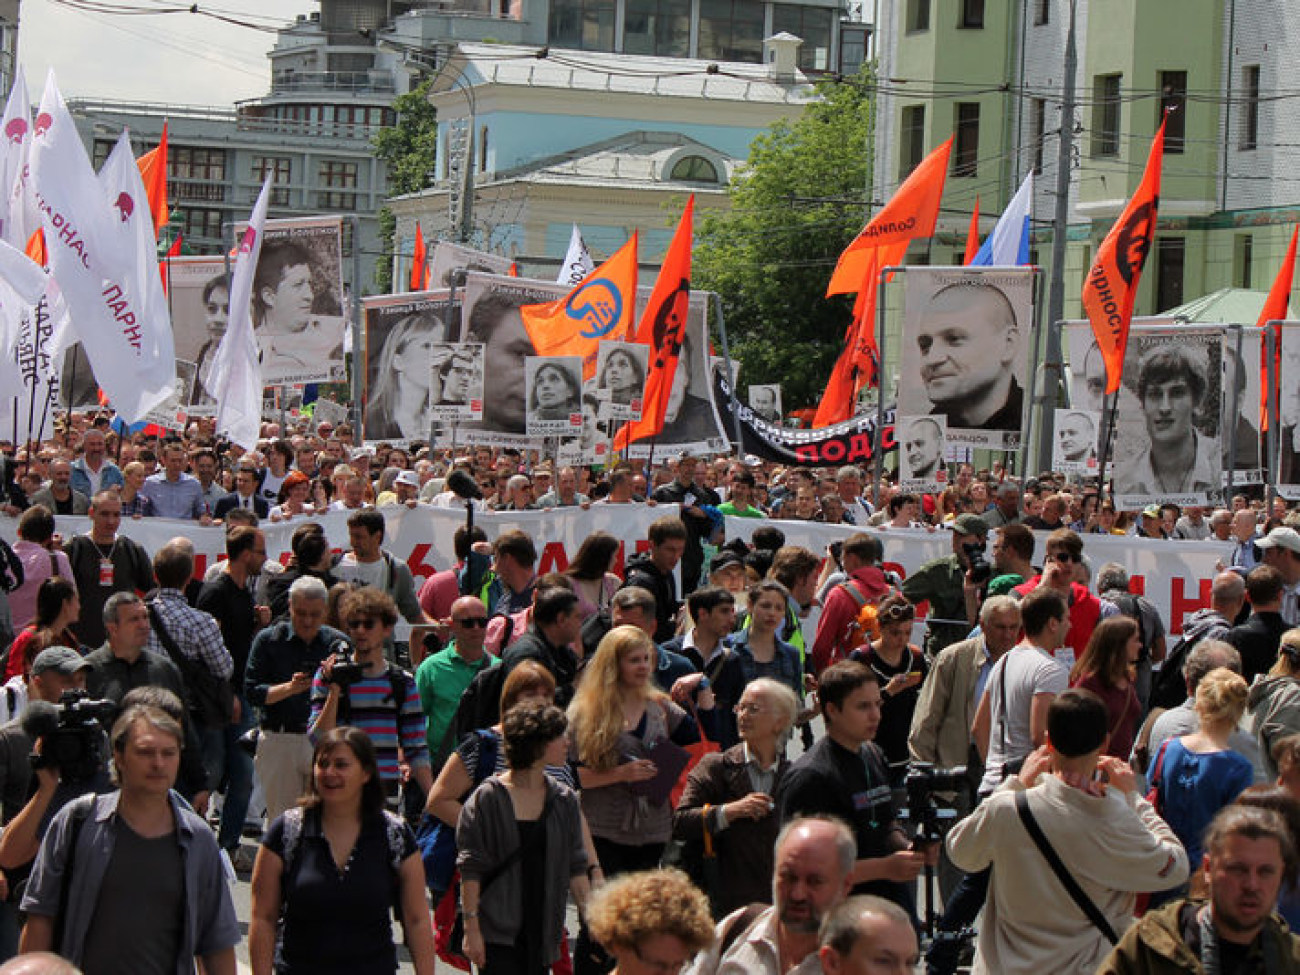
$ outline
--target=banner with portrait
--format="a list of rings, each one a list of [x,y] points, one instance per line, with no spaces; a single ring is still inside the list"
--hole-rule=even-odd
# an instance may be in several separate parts
[[[582,372],[583,362],[581,356],[528,356],[525,361],[526,431],[529,437],[565,436],[574,434],[582,429]]]
[[[594,392],[599,405],[598,415],[601,420],[630,421],[641,419],[646,378],[649,366],[650,347],[646,345],[628,341],[604,340],[599,342]]]
[[[510,258],[477,250],[464,245],[440,240],[435,245],[429,267],[428,286],[433,289],[450,288],[455,284],[454,278],[457,272],[478,272],[504,276],[508,275],[513,262]]]
[[[1266,483],[1267,478],[1265,467],[1266,456],[1259,426],[1261,379],[1259,365],[1263,360],[1263,332],[1252,328],[1234,329],[1225,331],[1223,350],[1223,413],[1222,436],[1223,460],[1223,486],[1227,488],[1230,470],[1233,488]]]
[[[362,300],[365,392],[361,439],[366,442],[410,443],[413,439],[427,441],[434,433],[439,392],[433,381],[433,348],[457,338],[459,309],[450,303],[447,290],[368,297]]]
[[[1033,327],[1034,268],[920,268],[907,268],[898,391],[899,415],[914,416],[928,415],[943,418],[948,444],[1013,452],[1020,447],[1026,407],[1028,354]]]
[[[899,414],[896,429],[900,431],[899,482],[901,490],[910,493],[931,493],[940,491],[947,486],[948,478],[945,463],[946,421],[944,415],[930,415],[910,416]]]
[[[1218,500],[1222,492],[1222,446],[1224,327],[1197,327],[1181,325],[1174,328],[1135,327],[1130,330],[1116,410],[1114,454],[1114,490],[1116,505],[1123,510],[1136,510],[1152,504],[1206,505]]]
[[[347,326],[342,268],[342,216],[267,220],[253,283],[251,313],[260,355],[263,384],[268,385],[347,381],[344,347]],[[237,233],[241,235],[246,225],[238,225]]]
[[[198,381],[191,384],[187,413],[193,416],[215,415],[216,403],[205,387],[217,349],[228,325],[229,313],[230,274],[223,257],[172,257],[164,261],[177,359],[194,363]]]
[[[431,391],[431,416],[442,424],[481,419],[483,410],[484,386],[483,344],[477,343],[440,342],[431,346]]]
[[[1300,322],[1283,322],[1282,327],[1280,366],[1278,379],[1277,492],[1287,500],[1300,500],[1300,380]]]
[[[783,423],[782,390],[781,384],[752,384],[748,386],[748,404],[752,411],[766,422],[778,426]]]
[[[1097,476],[1099,461],[1098,446],[1100,437],[1101,413],[1087,410],[1070,408],[1062,409],[1054,410],[1054,425],[1055,439],[1053,443],[1052,468],[1056,472],[1084,476]]]

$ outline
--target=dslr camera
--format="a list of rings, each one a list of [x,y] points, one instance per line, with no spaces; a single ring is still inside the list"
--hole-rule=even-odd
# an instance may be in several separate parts
[[[340,641],[336,646],[335,653],[336,658],[330,672],[329,683],[336,685],[343,689],[347,689],[364,678],[364,667],[355,661],[354,654],[350,647]]]
[[[986,583],[992,578],[993,569],[985,554],[985,547],[983,543],[966,543],[962,546],[969,568],[969,573],[972,581],[980,586]]]
[[[55,768],[66,781],[80,781],[92,778],[107,767],[106,732],[117,712],[117,706],[109,700],[91,700],[84,689],[64,690],[58,706],[36,701],[30,703],[22,721],[23,729],[40,743],[40,752],[30,755],[32,769]]]

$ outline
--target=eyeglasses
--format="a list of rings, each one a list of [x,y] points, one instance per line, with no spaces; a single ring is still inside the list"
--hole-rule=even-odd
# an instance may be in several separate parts
[[[470,618],[453,619],[452,623],[468,628],[475,628],[486,627],[488,622],[488,617],[468,617]]]
[[[379,624],[378,620],[371,618],[356,618],[348,620],[346,624],[349,629],[371,629],[376,628]]]
[[[733,712],[738,715],[745,714],[761,714],[765,712],[765,708],[760,705],[752,703],[740,702],[733,706]]]
[[[640,963],[652,971],[666,973],[666,975],[674,975],[680,971],[689,959],[683,959],[679,961],[668,961],[645,958],[639,945],[633,944],[632,951]]]
[[[1069,552],[1057,552],[1049,557],[1053,560],[1062,563],[1067,563],[1082,562],[1082,557]]]

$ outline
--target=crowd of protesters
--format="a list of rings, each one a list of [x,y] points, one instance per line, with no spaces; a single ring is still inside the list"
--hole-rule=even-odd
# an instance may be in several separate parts
[[[436,957],[488,973],[785,972],[912,971],[924,946],[927,971],[1300,971],[1296,841],[1300,820],[1300,512],[1241,493],[1222,508],[1165,505],[1123,513],[1092,486],[1049,473],[1027,478],[956,462],[944,492],[913,496],[854,467],[792,468],[751,458],[671,456],[588,470],[505,448],[360,445],[347,423],[266,424],[257,450],[231,448],[200,418],[181,437],[119,436],[105,415],[75,413],[46,442],[6,450],[0,463],[0,506],[17,541],[0,546],[5,683],[0,698],[0,956],[100,972],[233,972],[240,935],[225,878],[252,877],[248,951],[254,972],[394,972],[399,960],[390,920],[398,918],[414,970],[431,974]],[[539,540],[513,526],[458,528],[449,569],[421,579],[385,549],[385,508],[430,506],[504,512],[612,505],[665,506],[648,528],[648,551],[621,564],[613,535],[590,534],[563,573],[539,574]],[[1097,534],[1222,546],[1205,607],[1170,620],[1119,565],[1088,551]],[[946,552],[901,577],[883,564],[882,534],[907,541],[943,535]],[[959,818],[935,834],[921,828],[917,769],[956,769],[935,793]],[[227,558],[200,575],[185,522],[224,528]],[[786,543],[783,521],[849,525],[825,552]],[[166,519],[175,537],[150,553],[121,530],[124,519]],[[349,546],[333,553],[317,515],[345,511]],[[269,559],[263,523],[292,527],[288,561]],[[726,516],[765,520],[744,539],[726,537]]]

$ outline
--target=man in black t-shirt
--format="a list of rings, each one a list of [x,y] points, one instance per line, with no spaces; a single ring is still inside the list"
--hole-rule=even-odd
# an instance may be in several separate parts
[[[830,815],[845,820],[854,831],[858,844],[858,858],[852,874],[853,893],[883,896],[913,914],[915,907],[910,887],[928,861],[937,862],[938,845],[925,852],[917,851],[895,817],[887,768],[882,753],[871,741],[880,722],[881,695],[877,676],[870,668],[856,661],[844,661],[827,668],[820,678],[819,693],[827,734],[792,765],[778,793],[782,821],[814,814]]]

